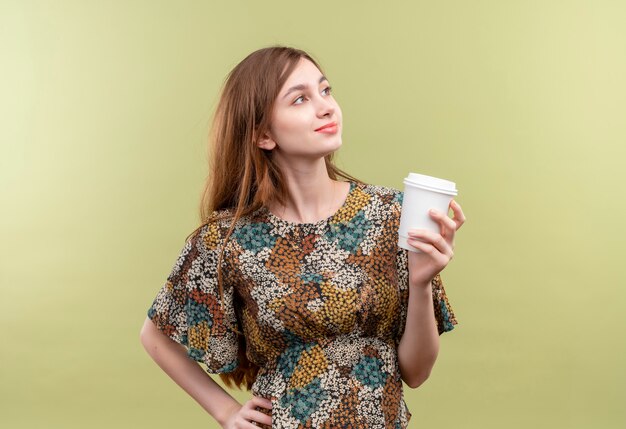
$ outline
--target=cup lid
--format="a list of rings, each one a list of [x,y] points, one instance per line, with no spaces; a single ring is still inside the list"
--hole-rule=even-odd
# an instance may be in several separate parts
[[[404,180],[405,183],[440,191],[453,193],[456,195],[457,191],[455,182],[443,179],[421,174],[415,173],[410,173]]]

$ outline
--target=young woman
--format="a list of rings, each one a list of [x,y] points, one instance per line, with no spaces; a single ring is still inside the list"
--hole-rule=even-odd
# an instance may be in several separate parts
[[[342,146],[342,113],[318,64],[304,51],[285,47],[270,47],[253,52],[232,70],[224,86],[212,127],[212,163],[201,205],[201,225],[188,238],[172,270],[149,309],[141,334],[142,344],[159,366],[225,428],[406,428],[411,416],[403,399],[402,381],[414,389],[427,379],[438,354],[440,334],[452,329],[457,322],[450,306],[439,274],[452,258],[455,233],[466,220],[459,205],[452,201],[453,219],[438,211],[430,215],[440,223],[440,234],[415,229],[409,243],[423,252],[409,252],[397,246],[402,194],[396,189],[362,183],[333,165],[333,154]],[[208,373],[217,373],[226,384],[250,389],[253,397],[242,406],[220,387],[196,362],[204,364]]]

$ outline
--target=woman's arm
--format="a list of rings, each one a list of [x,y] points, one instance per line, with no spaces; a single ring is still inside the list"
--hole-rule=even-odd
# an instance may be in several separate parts
[[[170,377],[197,402],[222,426],[242,406],[206,373],[197,363],[187,356],[185,347],[177,343],[162,333],[149,318],[146,318],[140,334],[140,340],[146,351],[165,373]]]
[[[402,379],[412,388],[418,387],[428,378],[436,360],[439,350],[439,336],[433,303],[433,282],[442,270],[446,267],[453,256],[455,232],[464,224],[466,218],[459,204],[452,199],[448,208],[454,211],[454,218],[449,218],[446,214],[433,209],[429,211],[429,215],[440,225],[440,234],[424,229],[413,229],[408,231],[409,238],[407,243],[417,248],[420,252],[408,251],[409,289],[409,297],[405,330],[398,346],[398,359]]]
[[[403,380],[409,387],[415,388],[422,384],[429,376],[437,357],[439,349],[439,338],[434,311],[432,295],[432,281],[425,285],[409,284],[409,297],[405,329],[397,348],[400,373]]]

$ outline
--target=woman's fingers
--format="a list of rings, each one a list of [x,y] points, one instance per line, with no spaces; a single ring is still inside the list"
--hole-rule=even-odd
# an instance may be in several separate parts
[[[452,240],[458,227],[454,220],[440,212],[432,208],[430,212],[431,217],[441,225],[442,235],[446,237],[450,237],[452,242]]]
[[[454,212],[453,219],[451,219],[455,222],[457,231],[465,222],[466,218],[462,210],[460,205],[454,200],[451,200],[450,207],[453,211]]]
[[[438,272],[445,268],[448,264],[452,257],[441,253],[432,245],[418,240],[408,239],[408,244],[413,246],[420,251],[421,251],[424,256],[428,257],[433,265],[431,268],[435,268],[435,272],[431,274],[427,277],[431,278]],[[416,273],[415,270],[409,270],[409,282],[413,284],[420,284],[424,279],[424,274],[419,272]],[[408,252],[419,258],[419,253]],[[410,254],[408,258],[412,258]]]
[[[271,426],[271,415],[268,415],[256,409],[257,407],[262,408],[269,409],[271,414],[272,404],[270,400],[262,397],[254,396],[246,403],[247,406],[243,416],[248,421],[254,425],[255,422]]]
[[[259,406],[265,408],[270,409],[272,408],[272,404],[270,400],[266,398],[258,396],[253,396],[251,399],[255,406]]]
[[[436,250],[452,259],[453,254],[452,247],[441,235],[428,230],[420,229],[417,229],[408,231],[409,239],[409,244],[422,250],[426,251],[426,253],[431,253]]]
[[[248,421],[252,422],[263,423],[261,424],[271,425],[272,420],[271,417],[259,411],[255,410],[248,410],[246,413],[245,417]]]

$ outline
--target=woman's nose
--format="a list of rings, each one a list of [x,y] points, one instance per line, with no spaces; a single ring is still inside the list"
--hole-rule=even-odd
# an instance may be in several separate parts
[[[320,98],[319,102],[318,113],[319,116],[322,117],[328,116],[332,116],[335,110],[335,107],[333,103],[328,99],[324,98]]]

